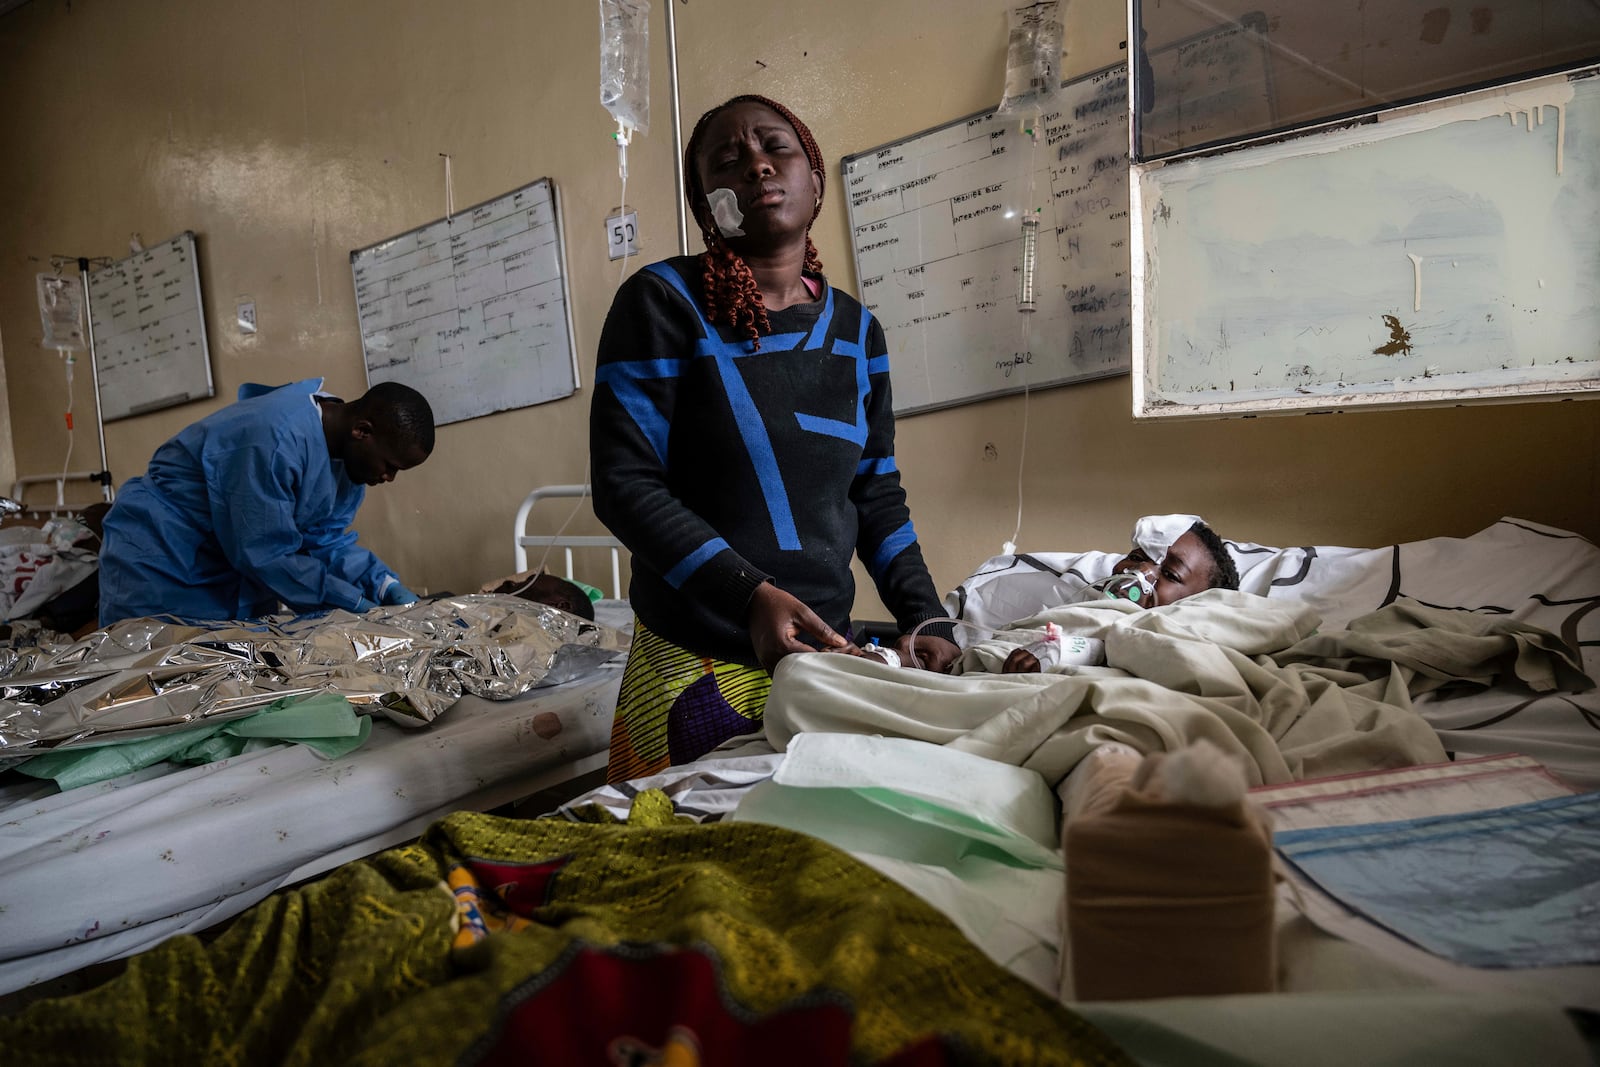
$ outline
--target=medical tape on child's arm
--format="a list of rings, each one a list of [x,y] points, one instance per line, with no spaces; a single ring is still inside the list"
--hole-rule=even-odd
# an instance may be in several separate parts
[[[925,627],[936,624],[946,624],[959,629],[982,642],[996,636],[1027,641],[1021,647],[1035,656],[1042,671],[1056,665],[1094,665],[1103,661],[1103,642],[1094,638],[1066,635],[1056,623],[1048,622],[1040,629],[1024,630],[1012,628],[999,630],[956,619],[935,617],[921,621],[910,632],[911,657],[910,666],[921,666],[915,651],[915,641]],[[889,649],[869,646],[867,650],[880,655],[889,652],[894,655],[894,666],[901,666],[901,658]]]
[[[862,650],[867,653],[878,657],[884,665],[894,668],[902,667],[903,662],[897,651],[882,645],[875,638]]]

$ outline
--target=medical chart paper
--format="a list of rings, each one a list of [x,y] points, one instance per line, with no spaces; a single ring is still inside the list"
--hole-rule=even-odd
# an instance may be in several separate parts
[[[1437,764],[1341,776],[1253,789],[1250,798],[1270,812],[1276,832],[1404,820],[1494,809],[1570,795],[1574,792],[1531,757],[1509,754]]]
[[[1344,826],[1498,808],[1573,794],[1573,790],[1529,756],[1504,754],[1426,766],[1402,768],[1253,788],[1250,799],[1269,810],[1279,831],[1331,826]],[[1559,1004],[1600,1009],[1600,967],[1487,968],[1462,965],[1427,951],[1326,894],[1315,882],[1289,863],[1281,864],[1280,902],[1325,932],[1369,952],[1386,963],[1444,987],[1466,992],[1532,996]]]
[[[1600,856],[1600,793],[1560,797],[1507,808],[1387,823],[1279,832],[1273,844],[1295,868],[1340,902],[1434,953],[1459,963],[1481,967],[1546,967],[1600,964]]]

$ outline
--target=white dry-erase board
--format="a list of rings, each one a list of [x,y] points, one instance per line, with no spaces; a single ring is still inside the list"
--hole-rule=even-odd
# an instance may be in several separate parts
[[[990,110],[863,153],[846,156],[842,162],[860,295],[887,333],[896,414],[935,409],[1019,391],[1126,373],[1131,365],[1126,69],[1120,65],[1065,84],[1060,106],[1041,117],[1034,140],[1014,118],[1000,119]],[[1036,311],[1018,311],[1023,216],[1033,208],[1040,222],[1036,261]]]
[[[1178,162],[1135,166],[1136,268],[1135,415],[1207,416],[1547,397],[1600,392],[1600,79],[1591,68],[1396,109],[1367,119]]]
[[[548,178],[350,254],[368,382],[396,381],[414,387],[428,399],[438,425],[567,397],[577,391],[578,372],[565,276],[565,257],[555,187]]]
[[[102,421],[110,421],[214,396],[199,278],[194,232],[187,231],[88,275],[89,301]]]

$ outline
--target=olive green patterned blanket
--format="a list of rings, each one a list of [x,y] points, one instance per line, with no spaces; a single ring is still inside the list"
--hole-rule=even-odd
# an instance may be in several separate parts
[[[836,848],[797,833],[765,825],[675,825],[664,797],[646,792],[626,825],[514,820],[461,812],[437,823],[417,843],[343,866],[315,883],[277,894],[247,912],[210,943],[181,935],[130,961],[122,975],[84,994],[41,1002],[0,1023],[0,1045],[10,1063],[396,1064],[495,1063],[617,1064],[958,1063],[1121,1064],[1128,1062],[1110,1041],[1080,1018],[988,960],[933,908]]]

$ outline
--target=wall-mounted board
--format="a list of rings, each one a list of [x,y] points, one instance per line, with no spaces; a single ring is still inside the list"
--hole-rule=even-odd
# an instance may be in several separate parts
[[[1600,77],[1590,68],[1384,112],[1378,117],[1176,162],[1135,166],[1135,415],[1151,416],[1231,415],[1384,405],[1518,399],[1600,392]]]
[[[440,425],[571,396],[578,387],[578,369],[565,276],[565,257],[556,188],[548,178],[350,254],[368,382],[397,381],[411,386],[426,396]]]
[[[869,151],[844,157],[842,164],[861,297],[886,330],[897,415],[933,409],[1015,392],[1125,373],[1131,364],[1126,67],[1116,66],[1065,84],[1061,106],[1041,118],[1035,140],[1015,119],[980,113]],[[1018,312],[1023,216],[1035,208],[1039,222],[1035,312]]]
[[[107,422],[214,396],[199,278],[195,233],[187,231],[89,274],[89,309],[99,384],[101,419]]]

